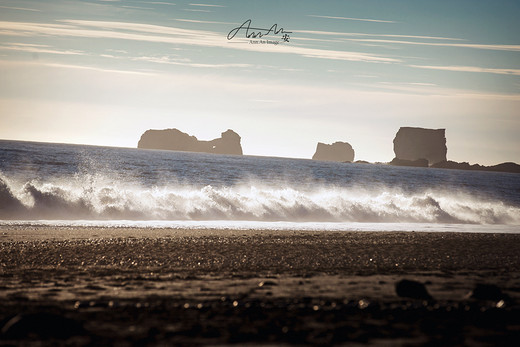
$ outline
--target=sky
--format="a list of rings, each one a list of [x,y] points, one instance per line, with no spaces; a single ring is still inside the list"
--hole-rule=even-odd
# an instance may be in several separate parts
[[[496,0],[366,0],[320,1],[298,0],[272,1],[217,0],[213,1],[75,0],[0,0],[0,139],[135,147],[144,130],[175,128],[206,141],[215,138],[228,129],[234,129],[242,138],[243,153],[247,155],[311,158],[318,143],[349,142],[355,150],[355,159],[386,163],[394,157],[392,140],[401,126],[446,129],[448,159],[490,165],[508,161],[520,162],[520,1]]]

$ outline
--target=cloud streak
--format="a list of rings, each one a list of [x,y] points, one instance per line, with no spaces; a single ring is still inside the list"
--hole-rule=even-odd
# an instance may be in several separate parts
[[[147,3],[157,5],[163,5],[172,6],[176,6],[176,4],[172,3],[164,2],[160,2],[154,1],[152,2],[145,2]]]
[[[141,57],[132,58],[132,60],[137,61],[142,61],[154,63],[175,65],[199,68],[247,68],[254,67],[254,65],[248,64],[233,63],[225,64],[215,64],[193,63],[186,59],[173,59],[169,57],[165,56],[160,57],[140,56]]]
[[[520,69],[514,69],[492,68],[488,68],[469,66],[434,66],[414,65],[410,65],[411,67],[425,69],[429,69],[449,71],[462,72],[490,73],[494,74],[509,75],[520,76]]]
[[[107,39],[117,39],[161,43],[169,43],[179,45],[188,45],[234,49],[267,53],[292,54],[312,58],[380,63],[386,63],[399,62],[400,60],[375,54],[347,51],[308,48],[285,45],[258,45],[242,44],[230,44],[225,35],[209,31],[185,29],[174,27],[135,23],[125,22],[93,21],[83,20],[63,20],[61,24],[47,24],[24,22],[0,22],[0,34],[24,36],[44,35]]]
[[[437,98],[456,99],[489,100],[495,100],[520,101],[520,94],[516,93],[503,93],[481,92],[465,89],[444,87],[429,83],[420,83],[416,82],[412,83],[382,82],[376,83],[361,83],[357,85],[372,89],[379,89],[383,90],[383,93],[394,93],[402,95],[421,96]]]
[[[213,4],[209,4],[195,3],[191,3],[188,5],[192,6],[207,7],[218,7],[223,8],[227,6]]]
[[[82,65],[68,64],[57,63],[41,62],[20,62],[4,61],[0,60],[0,66],[27,66],[42,67],[40,66],[55,68],[62,68],[80,70],[85,70],[99,72],[108,73],[125,74],[132,75],[153,76],[157,73],[152,72],[129,70],[108,69],[102,68]]]
[[[211,21],[199,20],[185,19],[177,18],[173,20],[184,22],[196,23],[207,24],[218,24],[233,25],[237,25],[238,23],[223,22],[215,21]]]
[[[4,6],[0,6],[0,8],[13,10],[26,11],[36,12],[40,12],[42,11],[38,9],[28,8],[16,7]]]
[[[182,9],[185,11],[194,12],[199,12],[210,13],[213,11],[201,9]]]
[[[124,6],[120,6],[123,8],[129,9],[142,10],[154,10],[154,8],[147,7],[131,6],[126,5]]]
[[[440,47],[447,47],[468,48],[475,49],[490,50],[507,51],[516,52],[520,51],[520,45],[514,45],[492,44],[482,44],[460,43],[448,43],[426,42],[407,41],[397,40],[370,39],[359,39],[345,38],[344,40],[350,41],[361,42],[366,42],[383,43],[390,44],[388,43],[411,45],[435,46]]]
[[[386,20],[372,19],[361,18],[343,17],[330,16],[316,15],[306,15],[309,17],[321,18],[330,19],[350,20],[355,21],[374,22],[383,23],[396,23],[398,22]]]
[[[49,54],[70,55],[83,55],[85,52],[74,50],[62,50],[54,49],[47,45],[26,44],[22,43],[12,43],[5,45],[0,45],[0,50],[6,50],[19,51],[33,53],[45,53]]]
[[[464,39],[456,38],[445,37],[431,36],[405,35],[391,34],[376,34],[362,33],[342,32],[338,32],[303,30],[291,30],[295,33],[300,33],[317,35],[334,36],[347,36],[347,37],[351,36],[372,37],[387,37],[410,38],[425,39],[436,40],[440,40],[461,41],[465,41]]]

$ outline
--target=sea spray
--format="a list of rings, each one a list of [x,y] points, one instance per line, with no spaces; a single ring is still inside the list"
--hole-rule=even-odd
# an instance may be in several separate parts
[[[226,220],[307,222],[428,223],[520,224],[520,208],[504,204],[500,201],[481,199],[466,193],[455,193],[440,189],[412,193],[393,188],[372,190],[359,188],[323,187],[319,186],[312,189],[300,189],[296,187],[277,187],[258,184],[226,187],[176,185],[160,187],[147,187],[101,179],[102,185],[80,185],[89,179],[71,181],[61,184],[38,181],[27,182],[18,191],[9,186],[4,179],[0,179],[0,197],[1,201],[0,218],[8,220],[23,219],[53,220],[57,219],[128,220]]]
[[[194,153],[7,141],[0,141],[0,220],[13,222],[34,220],[101,221],[108,223],[113,221],[218,222],[295,223],[425,223],[440,225],[520,225],[520,175],[501,173],[397,167],[385,165],[371,165],[336,163],[296,159],[217,155]]]

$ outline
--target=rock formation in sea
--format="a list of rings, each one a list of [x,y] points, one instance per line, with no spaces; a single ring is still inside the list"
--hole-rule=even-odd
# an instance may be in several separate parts
[[[317,145],[316,151],[312,158],[314,160],[330,161],[343,162],[353,162],[355,153],[352,147],[349,143],[343,142],[336,142],[330,145],[319,142]]]
[[[486,171],[505,172],[516,173],[520,173],[520,165],[512,162],[507,162],[491,166],[485,166],[477,164],[470,165],[468,162],[457,162],[447,160],[449,161],[442,161],[434,164],[430,167],[436,168],[451,169],[465,170]]]
[[[395,158],[400,160],[415,161],[419,159],[426,159],[430,165],[446,160],[447,151],[445,133],[445,129],[430,129],[410,127],[401,127],[397,133],[393,141],[394,147]]]
[[[228,130],[222,133],[220,138],[208,141],[200,141],[195,136],[191,136],[176,129],[166,129],[162,130],[147,130],[141,137],[138,143],[138,148],[149,149],[154,149],[209,153],[218,154],[225,154],[242,155],[241,138],[237,133],[232,130]]]
[[[427,159],[407,160],[396,158],[395,158],[388,164],[396,166],[421,167],[428,167],[429,163]]]

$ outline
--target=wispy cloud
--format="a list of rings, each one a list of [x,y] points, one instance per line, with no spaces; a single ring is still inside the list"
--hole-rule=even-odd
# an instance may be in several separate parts
[[[199,12],[210,13],[213,12],[209,10],[197,9],[182,9],[185,11],[194,12]]]
[[[299,33],[317,35],[333,36],[360,37],[388,37],[411,38],[423,39],[438,40],[462,41],[466,41],[464,39],[447,37],[429,36],[406,35],[388,34],[374,34],[364,33],[342,32],[319,31],[305,30],[291,30],[295,33]]]
[[[140,75],[152,76],[157,74],[154,72],[143,71],[133,70],[127,70],[109,69],[90,66],[71,64],[54,63],[46,62],[31,62],[27,61],[23,62],[16,62],[10,61],[0,60],[0,65],[9,66],[31,66],[38,67],[43,66],[55,68],[61,68],[81,70],[86,70],[99,72],[123,74]]]
[[[117,49],[107,49],[106,51],[117,53],[128,54],[128,51]]]
[[[215,33],[208,31],[185,29],[175,27],[158,25],[136,23],[130,22],[93,21],[91,20],[63,20],[60,22],[82,26],[91,27],[102,29],[125,30],[138,32],[171,35],[182,35],[201,36],[216,35]]]
[[[154,10],[154,8],[147,7],[133,6],[126,5],[124,6],[120,6],[123,8],[131,9],[142,10]]]
[[[188,5],[192,6],[209,7],[220,7],[222,8],[227,6],[212,4],[195,3],[191,3]]]
[[[435,84],[418,82],[410,83],[386,82],[379,82],[377,83],[360,83],[359,86],[363,86],[372,89],[378,89],[385,90],[389,93],[396,93],[396,95],[401,95],[420,96],[451,99],[491,100],[501,100],[520,101],[520,94],[516,93],[503,93],[481,92],[466,89],[450,88],[439,86]]]
[[[32,53],[45,53],[50,54],[71,55],[81,55],[85,53],[77,50],[63,50],[55,49],[47,45],[28,44],[22,43],[9,43],[11,44],[0,45],[0,50],[5,50],[20,51]]]
[[[36,12],[40,12],[42,11],[38,9],[28,8],[16,7],[4,6],[0,6],[0,8],[14,10],[27,11]]]
[[[301,69],[287,68],[269,65],[260,65],[245,63],[197,63],[188,58],[177,55],[143,56],[129,57],[126,53],[124,56],[108,54],[100,54],[101,57],[116,59],[128,59],[134,61],[144,62],[156,64],[161,64],[199,68],[223,69],[230,68],[237,69],[235,68],[250,69],[266,69],[290,72],[295,72],[304,71]]]
[[[174,27],[135,23],[79,20],[64,20],[60,22],[67,24],[49,24],[18,22],[0,22],[0,33],[23,36],[46,35],[75,37],[130,40],[148,42],[165,43],[234,49],[267,53],[290,54],[313,58],[381,63],[399,62],[400,60],[380,55],[368,53],[310,48],[285,45],[262,45],[238,44],[230,44],[224,35],[209,31],[185,29]]]
[[[356,52],[344,51],[330,50],[306,48],[307,47],[294,47],[282,46],[278,51],[288,53],[298,54],[306,57],[335,60],[356,61],[371,62],[388,63],[399,62],[400,60],[388,57],[372,54]],[[272,52],[277,52],[277,47],[275,47],[268,50]],[[272,46],[271,44],[266,46]]]
[[[343,41],[336,39],[329,39],[317,38],[299,37],[300,36],[291,38],[291,41],[308,41],[327,42],[331,42],[340,43]]]
[[[174,21],[188,22],[192,23],[211,24],[220,24],[231,25],[235,25],[239,23],[224,22],[212,21],[197,20],[187,19],[182,19],[178,18],[173,20],[176,20]]]
[[[154,63],[175,65],[199,68],[249,68],[254,66],[250,64],[235,63],[221,64],[214,64],[194,63],[186,59],[178,59],[165,56],[158,57],[144,56],[133,58],[131,59],[137,61],[142,61]]]
[[[492,44],[482,44],[460,43],[449,43],[427,42],[406,41],[396,40],[370,39],[361,39],[345,38],[344,40],[359,42],[363,42],[390,43],[398,44],[415,45],[434,46],[443,47],[450,47],[467,48],[488,50],[511,51],[520,51],[520,45],[514,45]]]
[[[435,66],[413,65],[409,65],[415,68],[430,69],[450,71],[463,72],[491,73],[495,74],[520,76],[520,69],[514,69],[492,68],[488,68],[469,66]]]
[[[398,23],[395,21],[384,20],[376,19],[357,18],[347,17],[340,17],[332,16],[314,15],[308,15],[306,16],[318,18],[333,19],[347,20],[358,21],[370,22],[387,23]]]
[[[354,75],[355,77],[368,78],[377,78],[380,76],[375,75],[361,74],[357,74],[359,75]],[[335,71],[334,69],[333,71]]]
[[[481,93],[475,92],[465,91],[447,97],[461,98],[468,99],[476,99],[499,100],[520,101],[520,94],[513,94],[515,93],[508,94],[502,93],[504,94],[494,93]]]
[[[427,86],[436,86],[436,84],[432,83],[416,82],[409,82],[408,84],[412,85]]]
[[[155,75],[155,73],[141,71],[129,70],[108,69],[95,67],[86,66],[80,65],[66,64],[46,63],[45,63],[41,65],[43,65],[51,67],[66,68],[74,69],[87,70],[102,72],[114,73],[121,74],[144,75],[150,76],[151,75]]]
[[[146,2],[146,3],[158,5],[163,5],[174,6],[177,4],[165,2],[158,2],[154,1],[152,2]]]
[[[429,36],[406,35],[388,34],[376,34],[378,35],[370,34],[359,34],[359,35],[375,37],[389,37],[408,38],[425,39],[436,40],[440,40],[461,41],[465,41],[464,39],[458,38],[445,37]]]

